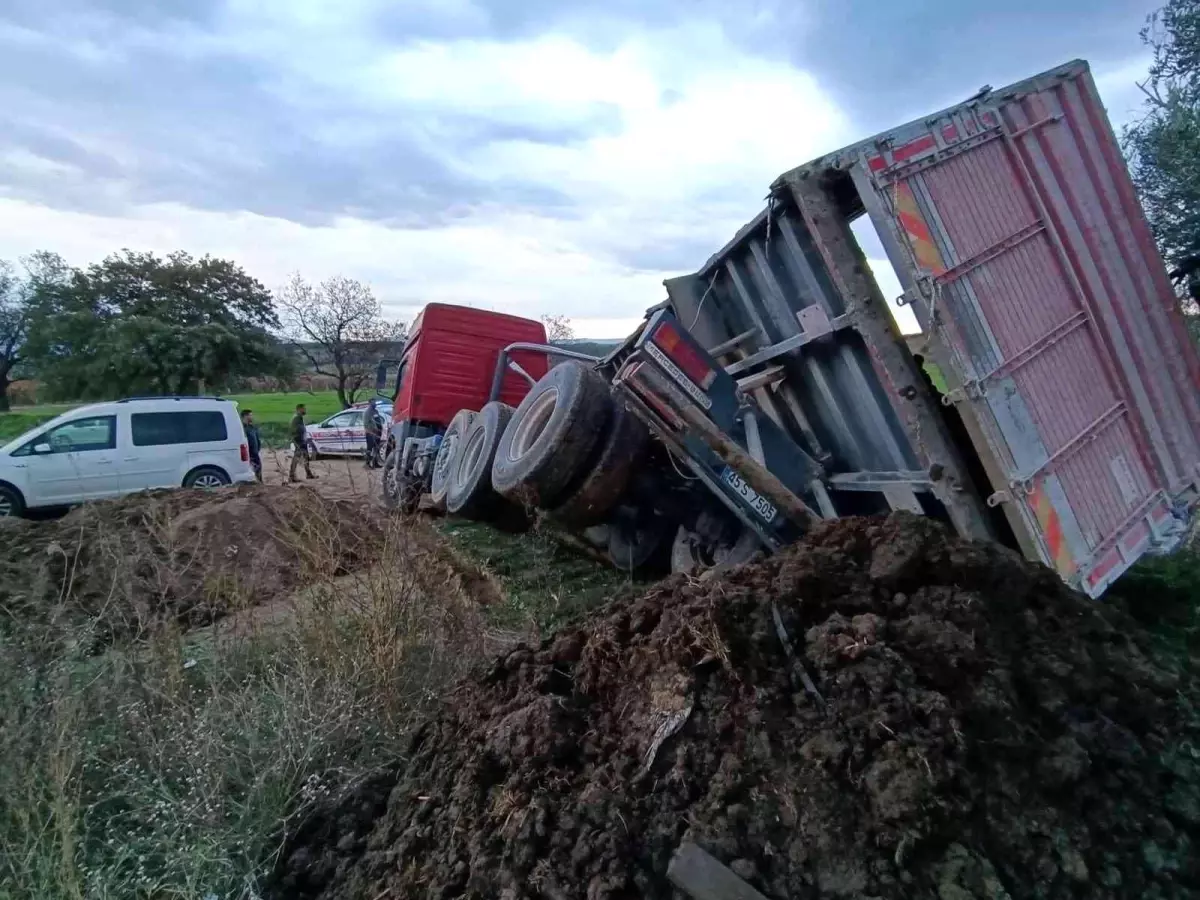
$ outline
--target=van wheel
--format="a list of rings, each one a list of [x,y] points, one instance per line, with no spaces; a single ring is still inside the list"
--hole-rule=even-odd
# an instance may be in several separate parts
[[[446,507],[450,513],[469,518],[476,518],[486,515],[499,499],[492,486],[491,479],[492,467],[501,438],[514,413],[513,408],[498,401],[487,403],[462,436],[455,463],[447,479]]]
[[[613,420],[595,464],[579,485],[571,491],[565,500],[551,512],[551,516],[569,529],[580,530],[600,523],[618,502],[628,486],[634,466],[641,457],[649,439],[649,432],[645,425],[622,405],[614,403]]]
[[[588,366],[574,360],[556,365],[533,386],[513,415],[501,438],[492,469],[492,484],[497,492],[520,504],[549,510],[561,500],[573,481],[585,470],[611,417],[613,406],[606,381]]]
[[[733,567],[748,562],[762,551],[762,545],[757,535],[750,529],[743,526],[741,532],[731,542],[714,542],[680,525],[673,543],[671,557],[671,572],[697,575],[708,569]]]
[[[460,449],[478,414],[474,410],[462,409],[453,417],[443,436],[442,441],[434,461],[430,491],[431,501],[436,508],[444,510],[447,506],[447,494],[461,458]]]
[[[188,473],[183,480],[183,488],[213,489],[229,485],[231,481],[228,475],[220,469],[213,467],[200,467]]]
[[[13,488],[0,484],[0,518],[13,517],[18,517],[24,514],[24,501],[22,495]]]

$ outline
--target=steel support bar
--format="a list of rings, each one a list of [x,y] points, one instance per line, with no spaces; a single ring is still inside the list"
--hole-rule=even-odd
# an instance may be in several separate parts
[[[1045,222],[1037,221],[1027,225],[1016,232],[948,270],[935,279],[936,283],[946,285],[963,277],[975,269],[993,260],[1004,253],[1014,249],[1024,242],[1045,231]]]
[[[786,377],[786,370],[781,366],[774,366],[762,372],[753,374],[737,380],[737,385],[743,392],[750,393],[766,386],[780,381]]]
[[[828,486],[833,489],[848,491],[882,491],[887,487],[902,485],[918,490],[932,490],[933,482],[928,472],[920,471],[862,471],[847,473],[837,473],[827,477]]]
[[[1023,487],[1031,483],[1037,475],[1053,470],[1056,466],[1072,456],[1089,443],[1097,438],[1099,434],[1127,414],[1127,408],[1123,401],[1119,401],[1111,407],[1052,454],[1042,463],[1031,471],[1018,475],[1012,482],[1013,487]]]
[[[791,353],[819,338],[850,325],[849,315],[842,315],[830,321],[830,330],[817,333],[804,332],[781,341],[732,364],[725,368],[730,375],[736,375],[752,367]]]
[[[715,358],[730,352],[740,346],[747,341],[759,335],[760,331],[757,327],[753,327],[730,339],[721,343],[707,351]]]
[[[499,399],[505,372],[511,369],[524,377],[532,384],[535,380],[515,362],[510,364],[510,353],[520,351],[539,352],[585,362],[598,363],[601,358],[549,345],[525,342],[516,342],[505,347],[499,353],[489,396],[489,402]]]
[[[801,172],[788,179],[793,196],[833,283],[846,302],[855,327],[860,332],[888,385],[892,403],[918,456],[928,466],[939,465],[944,476],[932,486],[934,494],[943,503],[956,529],[963,536],[980,539],[993,537],[984,500],[977,495],[960,456],[945,427],[932,392],[926,386],[913,359],[892,326],[885,301],[860,250],[855,245],[846,220],[820,176]]]
[[[998,367],[980,377],[978,381],[982,383],[992,379],[1006,377],[1025,365],[1046,349],[1088,323],[1088,317],[1085,311],[1079,311],[1035,341],[1013,355]]]

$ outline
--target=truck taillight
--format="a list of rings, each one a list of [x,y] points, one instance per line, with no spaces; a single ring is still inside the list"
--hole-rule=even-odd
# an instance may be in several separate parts
[[[653,335],[653,341],[679,368],[685,375],[705,390],[709,388],[716,376],[716,372],[703,357],[683,336],[674,323],[665,321],[658,325]]]
[[[249,453],[247,444],[244,443],[240,445],[240,457],[242,462],[249,462]]]

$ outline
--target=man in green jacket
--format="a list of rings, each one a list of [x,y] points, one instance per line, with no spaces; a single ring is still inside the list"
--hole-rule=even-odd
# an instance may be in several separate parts
[[[305,418],[307,410],[305,404],[301,403],[296,406],[296,411],[289,425],[289,432],[293,445],[293,455],[290,465],[289,480],[294,483],[298,481],[297,474],[298,462],[303,461],[307,479],[314,479],[318,477],[312,472],[309,459]]]

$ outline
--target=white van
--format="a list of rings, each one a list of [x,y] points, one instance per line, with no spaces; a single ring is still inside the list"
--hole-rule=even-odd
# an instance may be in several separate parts
[[[255,481],[236,404],[229,400],[185,397],[130,399],[75,408],[0,447],[0,516],[21,515],[27,508],[63,506],[155,488],[184,487],[213,488],[237,482]]]

